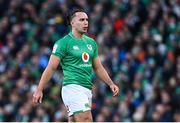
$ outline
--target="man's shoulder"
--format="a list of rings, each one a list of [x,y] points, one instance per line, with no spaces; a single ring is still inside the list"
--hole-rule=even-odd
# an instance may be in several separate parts
[[[84,38],[87,40],[91,42],[96,43],[94,39],[86,35],[84,35]]]
[[[56,41],[56,43],[67,43],[71,37],[67,34],[68,35],[63,36],[63,37]]]

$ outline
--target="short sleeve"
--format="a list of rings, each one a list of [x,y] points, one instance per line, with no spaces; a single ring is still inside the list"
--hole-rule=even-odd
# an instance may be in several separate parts
[[[52,54],[59,57],[61,59],[63,59],[65,57],[66,53],[66,44],[65,40],[60,40],[62,39],[59,40],[55,43],[53,47]]]
[[[95,41],[94,40],[95,47],[93,60],[94,59],[97,57],[98,57],[98,47]]]

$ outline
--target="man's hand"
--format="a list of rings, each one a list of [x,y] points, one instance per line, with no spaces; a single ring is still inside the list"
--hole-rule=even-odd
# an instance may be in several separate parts
[[[37,89],[33,95],[33,102],[34,104],[41,103],[42,103],[43,94],[42,91]]]
[[[110,88],[113,94],[113,96],[117,96],[119,93],[119,87],[117,85],[113,84],[109,86],[111,87]]]

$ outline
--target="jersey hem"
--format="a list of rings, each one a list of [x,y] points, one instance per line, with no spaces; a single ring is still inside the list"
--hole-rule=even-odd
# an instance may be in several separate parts
[[[70,84],[74,84],[79,85],[86,88],[90,90],[92,90],[92,87],[88,87],[81,84],[75,83],[67,83],[63,84],[63,86],[70,85]]]

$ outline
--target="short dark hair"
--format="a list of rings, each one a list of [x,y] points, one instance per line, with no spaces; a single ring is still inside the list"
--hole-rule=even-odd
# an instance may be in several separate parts
[[[75,17],[75,13],[78,12],[85,12],[83,9],[79,8],[76,8],[72,9],[72,10],[68,12],[67,17],[66,15],[68,25],[70,25],[70,23],[73,17]]]

